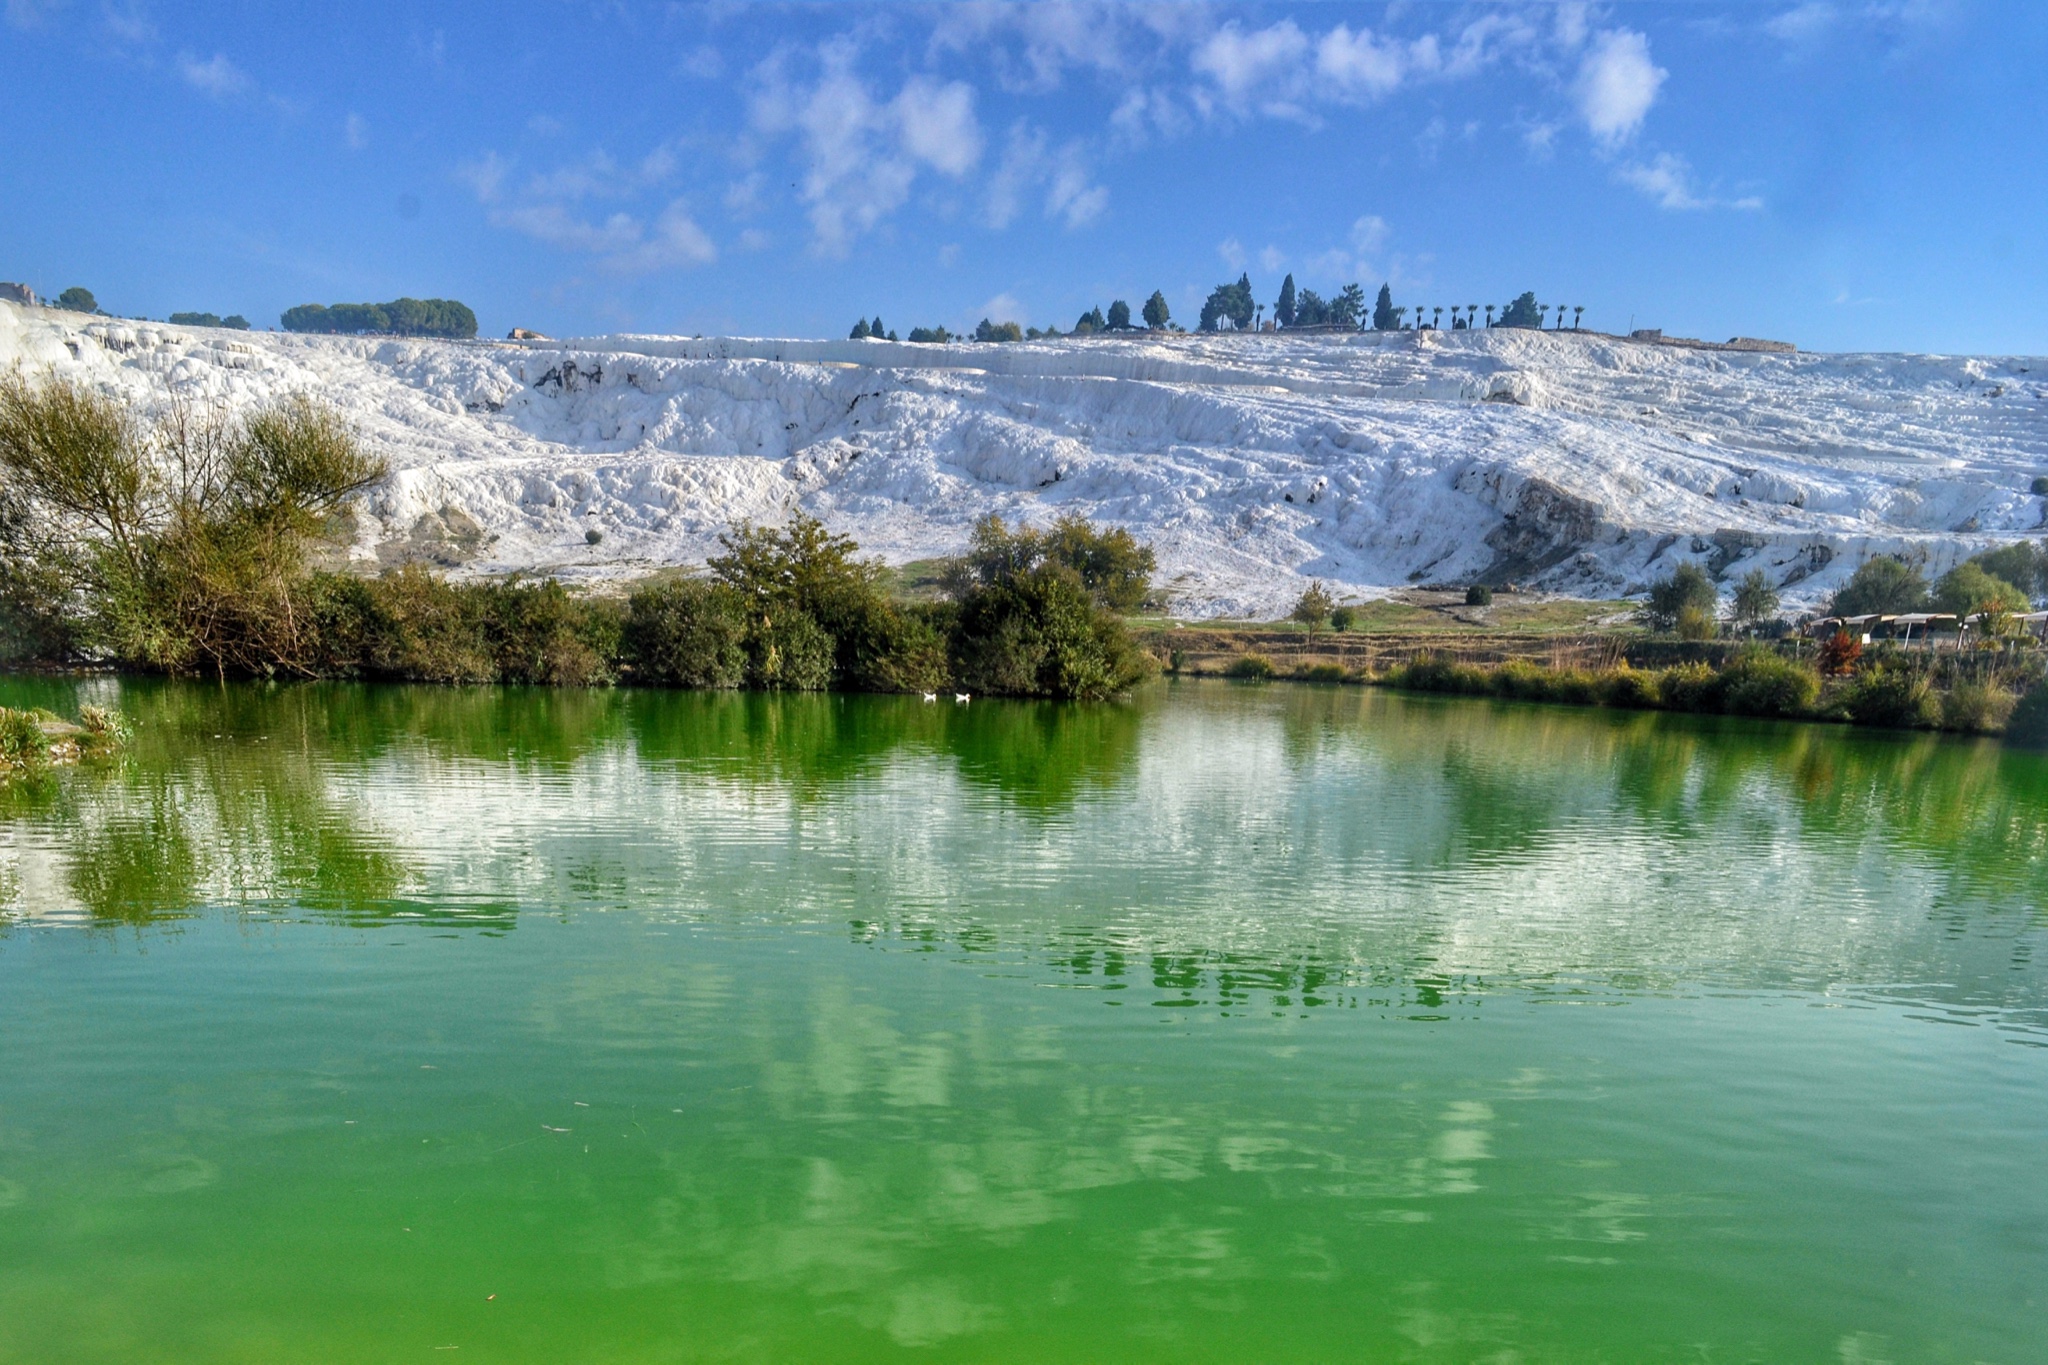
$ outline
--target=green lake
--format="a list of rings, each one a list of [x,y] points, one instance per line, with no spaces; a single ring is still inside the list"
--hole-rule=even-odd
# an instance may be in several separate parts
[[[0,1362],[1335,1361],[2011,1362],[2048,1360],[2048,759],[1929,736],[1406,697],[1369,689],[1164,682],[1117,706],[642,692],[173,684],[4,678],[4,704],[118,703],[138,728],[122,759],[0,786]]]

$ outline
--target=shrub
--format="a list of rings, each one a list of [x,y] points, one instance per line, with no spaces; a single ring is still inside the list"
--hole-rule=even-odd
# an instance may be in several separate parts
[[[1829,607],[1830,615],[1901,614],[1924,610],[1928,597],[1927,584],[1919,569],[1890,556],[1880,556],[1866,561],[1856,569],[1846,584],[1835,595]]]
[[[681,580],[641,589],[630,596],[622,640],[623,653],[639,680],[656,685],[701,688],[733,688],[745,680],[748,659],[745,644],[747,626],[744,599],[729,585],[693,580]]]
[[[1340,665],[1329,663],[1318,663],[1303,669],[1299,675],[1300,680],[1317,683],[1344,683],[1348,677],[1346,670]]]
[[[1604,675],[1602,697],[1605,704],[1619,708],[1638,709],[1654,709],[1663,705],[1658,674],[1629,668],[1626,664]]]
[[[809,614],[799,609],[786,609],[777,615],[752,621],[747,634],[747,680],[750,686],[763,690],[820,691],[831,687],[834,673],[834,641]]]
[[[613,605],[575,598],[557,581],[451,584],[415,565],[371,581],[337,574],[314,574],[307,585],[311,644],[307,672],[326,675],[460,683],[505,682],[568,686],[601,685],[614,679],[622,622]]]
[[[1231,661],[1224,671],[1226,677],[1245,680],[1266,680],[1274,677],[1277,671],[1271,660],[1262,654],[1246,653]]]
[[[1716,671],[1704,663],[1692,662],[1661,670],[1657,678],[1657,692],[1663,706],[1676,711],[1693,712],[1711,712],[1719,709],[1721,677]]]
[[[0,509],[0,579],[19,596],[3,614],[17,635],[24,620],[48,631],[47,611],[58,602],[80,644],[126,664],[173,671],[256,673],[303,671],[306,648],[302,569],[305,549],[331,515],[384,473],[333,411],[301,397],[266,406],[234,421],[217,421],[177,406],[153,428],[140,425],[111,399],[56,379],[32,385],[18,373],[0,380],[0,471],[6,474],[7,509]]]
[[[1993,733],[2004,729],[2019,700],[2011,692],[1997,685],[1974,682],[1961,682],[1953,686],[1941,699],[1941,725],[1943,729],[1968,733]]]
[[[1449,660],[1436,655],[1424,654],[1389,671],[1382,679],[1387,685],[1408,690],[1481,695],[1494,691],[1492,675],[1482,668]]]
[[[1000,581],[971,589],[961,598],[951,648],[953,674],[970,692],[1100,699],[1123,693],[1151,674],[1156,662],[1133,644],[1121,621],[1100,609],[1085,590],[1077,573],[1063,565],[1041,565]]]
[[[1759,646],[1746,649],[1721,672],[1721,707],[1731,714],[1767,717],[1786,717],[1807,714],[1821,693],[1819,675],[1802,665]]]
[[[944,575],[949,591],[958,598],[977,585],[993,585],[1046,563],[1069,568],[1104,609],[1129,613],[1143,605],[1150,592],[1150,577],[1157,565],[1153,550],[1120,527],[1103,531],[1079,516],[1061,516],[1048,531],[1035,531],[1021,523],[1013,530],[993,512],[974,524],[968,554],[951,564]]]
[[[30,711],[0,707],[0,770],[10,768],[34,771],[46,766],[49,760],[49,743],[42,730],[37,715]]]
[[[78,286],[71,286],[59,293],[53,303],[58,308],[72,311],[94,314],[100,311],[94,294],[88,289]]]
[[[1850,673],[1863,653],[1863,645],[1858,637],[1841,628],[1823,642],[1818,652],[1818,670],[1824,676],[1842,676]]]
[[[1702,641],[1715,639],[1719,632],[1718,622],[1712,609],[1689,603],[1679,609],[1675,624],[1677,633],[1681,639],[1689,641]]]
[[[1465,605],[1480,607],[1490,606],[1493,600],[1493,589],[1484,583],[1474,583],[1467,587],[1465,595]]]
[[[1350,605],[1343,605],[1335,608],[1330,615],[1330,622],[1333,629],[1340,633],[1350,631],[1358,622],[1360,615],[1358,608]]]
[[[2021,697],[2009,716],[2005,731],[2006,741],[2012,744],[2036,748],[2048,748],[2048,680],[2033,686]]]
[[[1657,630],[1671,630],[1679,627],[1688,607],[1711,622],[1718,607],[1718,596],[1712,581],[1697,564],[1687,563],[1678,566],[1670,576],[1652,583],[1641,614],[1646,624]]]
[[[1940,705],[1927,679],[1903,669],[1879,666],[1859,674],[1840,694],[1840,704],[1847,715],[1857,724],[1895,728],[1929,728],[1939,723]]]

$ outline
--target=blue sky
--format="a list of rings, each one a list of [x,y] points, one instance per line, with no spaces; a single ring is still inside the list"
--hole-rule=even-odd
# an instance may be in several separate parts
[[[448,295],[472,304],[486,329],[841,335],[857,315],[958,328],[986,315],[1066,328],[1085,307],[1161,291],[1189,326],[1208,288],[1245,270],[1268,303],[1286,272],[1327,294],[1354,280],[1423,306],[1500,302],[1523,290],[1586,309],[1587,326],[1788,338],[1807,348],[2048,353],[2047,6],[1935,0],[1791,0],[1730,4],[810,5],[252,3],[0,0],[0,275],[48,291],[83,283],[116,313],[241,312],[263,326],[292,304]]]

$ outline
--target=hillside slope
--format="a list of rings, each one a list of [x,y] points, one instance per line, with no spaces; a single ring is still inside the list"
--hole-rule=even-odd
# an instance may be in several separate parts
[[[1871,553],[1907,553],[1938,571],[1977,549],[2042,532],[2044,501],[2029,489],[2048,468],[2048,359],[1695,352],[1592,335],[1503,331],[1299,337],[1273,335],[1069,340],[999,346],[618,336],[544,343],[398,341],[221,331],[127,322],[0,304],[0,367],[20,361],[159,403],[172,392],[233,407],[303,390],[335,402],[394,470],[368,501],[352,553],[370,563],[423,558],[475,573],[523,569],[605,578],[703,558],[729,521],[810,511],[895,563],[957,551],[973,519],[991,510],[1038,519],[1069,510],[1127,526],[1156,545],[1183,614],[1274,612],[1314,576],[1361,595],[1415,581],[1511,580],[1586,597],[1632,592],[1682,558],[1729,577],[1762,566],[1793,601],[1815,601]]]

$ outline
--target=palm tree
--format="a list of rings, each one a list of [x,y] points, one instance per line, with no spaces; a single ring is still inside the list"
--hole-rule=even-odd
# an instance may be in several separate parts
[[[1573,330],[1579,330],[1582,317],[1585,310],[1583,305],[1574,306],[1574,317]]]
[[[1486,325],[1489,329],[1494,325],[1493,318],[1496,309],[1496,305],[1485,305]]]
[[[1480,305],[1466,305],[1467,313],[1467,325],[1468,329],[1472,328],[1475,324],[1477,313]]]
[[[1441,330],[1441,320],[1444,309],[1440,306],[1434,307],[1434,321],[1433,325],[1434,329]]]
[[[1539,305],[1539,328],[1547,323],[1548,315],[1550,309],[1550,305]]]

